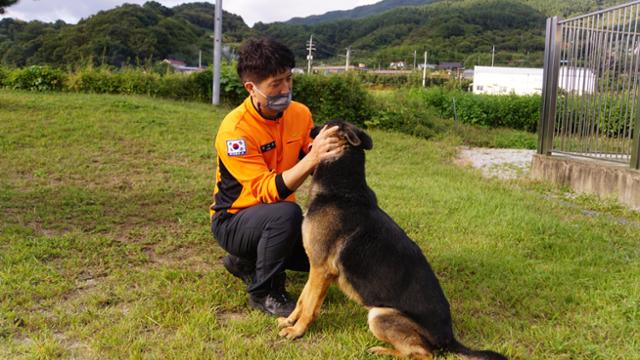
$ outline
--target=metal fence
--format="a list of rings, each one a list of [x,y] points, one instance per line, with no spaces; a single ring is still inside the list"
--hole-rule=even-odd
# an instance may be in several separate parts
[[[635,169],[640,169],[640,1],[634,1],[627,4],[565,20],[555,17],[547,19],[545,57],[544,61],[543,100],[540,125],[540,140],[538,152],[542,154],[560,153],[624,163]]]

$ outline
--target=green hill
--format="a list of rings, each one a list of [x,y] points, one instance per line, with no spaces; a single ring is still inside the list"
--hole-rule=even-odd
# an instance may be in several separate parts
[[[470,56],[481,58],[488,55],[493,44],[502,52],[514,58],[516,54],[520,54],[519,60],[525,65],[536,62],[534,58],[527,59],[527,54],[541,53],[544,49],[544,34],[545,14],[520,1],[510,0],[495,0],[483,1],[475,0],[471,1],[440,2],[420,7],[395,9],[378,15],[356,20],[345,20],[308,26],[302,25],[279,23],[265,25],[257,24],[253,29],[281,40],[291,47],[299,58],[304,59],[306,51],[304,46],[310,35],[314,35],[318,50],[316,56],[321,61],[339,61],[336,56],[344,53],[344,48],[351,46],[354,50],[354,61],[383,66],[392,61],[405,60],[412,63],[414,50],[421,55],[425,50],[430,52],[430,62],[461,61]]]
[[[354,51],[351,63],[360,62],[373,66],[386,66],[389,62],[403,60],[412,64],[414,51],[421,56],[424,51],[429,51],[429,62],[460,61],[468,66],[490,63],[492,45],[496,46],[496,61],[500,64],[515,66],[541,66],[543,58],[545,18],[554,15],[569,16],[585,13],[623,2],[619,0],[577,0],[573,1],[523,0],[437,0],[421,6],[401,7],[363,18],[347,19],[318,23],[314,23],[318,18],[312,17],[286,23],[256,24],[253,29],[281,40],[293,49],[299,59],[304,61],[307,53],[304,45],[313,33],[317,49],[315,58],[321,62],[338,64],[345,61],[339,57],[350,45]],[[392,4],[384,1],[374,5]]]
[[[386,0],[372,5],[359,7],[345,12],[332,12],[322,15],[269,24],[258,23],[250,29],[240,16],[225,12],[223,19],[223,42],[234,47],[250,35],[266,35],[276,38],[291,47],[302,65],[306,60],[306,41],[313,33],[317,49],[314,59],[324,63],[342,63],[346,47],[352,46],[352,63],[365,63],[370,66],[386,66],[389,62],[403,60],[412,64],[414,52],[420,55],[425,51],[429,52],[429,62],[459,61],[468,66],[490,63],[492,45],[496,46],[496,62],[503,65],[522,66],[540,66],[542,62],[545,18],[551,15],[572,16],[620,3],[625,0],[577,0],[569,1],[527,0]],[[211,3],[189,3],[169,8],[152,1],[141,5],[126,4],[107,11],[102,11],[73,25],[59,21],[55,23],[27,22],[6,19],[0,20],[0,64],[15,66],[35,64],[49,64],[57,66],[89,62],[119,66],[175,58],[195,66],[201,49],[205,65],[211,61],[213,19],[214,7]]]
[[[102,11],[73,25],[60,21],[48,24],[37,21],[26,22],[7,19],[0,20],[0,63],[18,66],[44,63],[59,66],[89,61],[119,66],[138,63],[148,60],[157,61],[168,57],[183,60],[190,64],[197,64],[198,51],[202,49],[205,62],[210,62],[212,46],[212,41],[214,5],[207,3],[193,3],[167,8],[156,2],[147,2],[143,6],[126,4],[107,11]],[[250,29],[239,16],[225,12],[223,25],[224,43],[237,43],[249,35]]]
[[[373,4],[360,6],[350,10],[331,11],[321,15],[314,15],[306,17],[294,17],[285,23],[309,25],[347,19],[356,19],[376,15],[395,8],[400,7],[422,5],[434,2],[439,0],[384,0]]]

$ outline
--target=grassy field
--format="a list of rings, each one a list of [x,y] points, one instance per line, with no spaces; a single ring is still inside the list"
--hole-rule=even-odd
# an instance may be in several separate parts
[[[137,97],[72,94],[38,94],[0,90],[0,358],[93,358],[374,359],[365,349],[380,344],[367,330],[366,311],[348,300],[333,286],[319,318],[301,340],[291,342],[278,338],[274,319],[247,307],[242,284],[224,271],[219,262],[224,253],[210,236],[207,208],[211,199],[215,156],[211,141],[226,109],[214,109],[204,104],[184,103]],[[454,146],[446,142],[431,142],[395,133],[371,131],[375,148],[367,154],[367,177],[382,206],[423,249],[436,272],[451,303],[457,335],[468,346],[498,350],[515,359],[640,359],[640,216],[614,204],[587,197],[573,197],[543,184],[524,181],[485,180],[477,171],[452,165]],[[290,289],[297,296],[306,279],[305,274],[291,274]]]

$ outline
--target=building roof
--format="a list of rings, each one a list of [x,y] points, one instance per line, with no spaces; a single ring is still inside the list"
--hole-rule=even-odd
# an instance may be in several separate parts
[[[483,73],[488,73],[511,74],[526,74],[539,73],[544,70],[541,68],[528,68],[506,67],[501,67],[479,66],[474,66],[474,74]]]

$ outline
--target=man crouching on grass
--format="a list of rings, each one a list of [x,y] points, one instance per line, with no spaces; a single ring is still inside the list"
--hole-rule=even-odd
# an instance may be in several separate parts
[[[291,299],[285,289],[285,269],[308,272],[309,264],[302,245],[301,226],[303,217],[301,209],[295,202],[295,191],[323,159],[338,155],[342,150],[343,143],[335,135],[337,127],[322,130],[314,140],[309,137],[313,124],[311,113],[305,105],[292,100],[292,70],[295,66],[294,54],[283,44],[267,38],[247,40],[240,49],[237,71],[249,95],[242,104],[230,112],[221,123],[215,141],[217,164],[214,202],[210,208],[212,233],[218,242],[229,254],[223,258],[223,265],[232,274],[246,282],[250,306],[277,316],[288,316],[295,307],[295,300]]]

